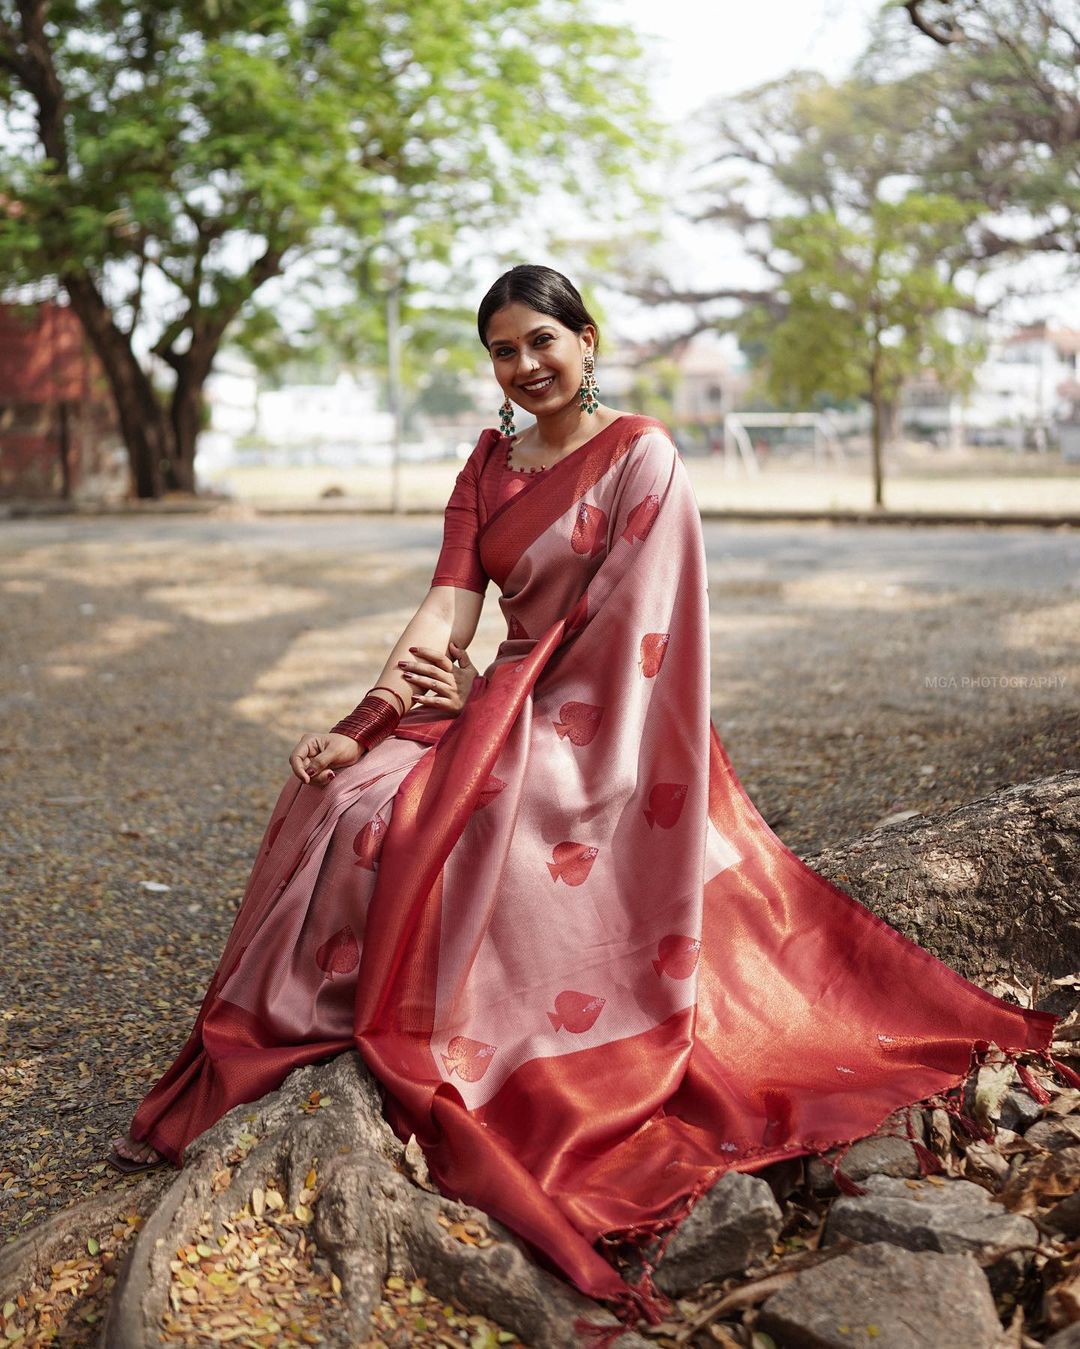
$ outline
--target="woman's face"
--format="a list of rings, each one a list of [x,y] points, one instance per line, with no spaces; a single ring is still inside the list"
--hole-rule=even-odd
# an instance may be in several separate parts
[[[551,316],[535,310],[520,302],[515,302],[496,311],[488,323],[486,337],[495,375],[504,393],[531,415],[541,416],[560,410],[580,393],[584,355],[593,349],[595,330],[588,324],[580,335]]]

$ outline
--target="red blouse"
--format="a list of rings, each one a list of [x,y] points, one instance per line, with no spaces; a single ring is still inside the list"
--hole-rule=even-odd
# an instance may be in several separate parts
[[[431,585],[451,585],[485,594],[489,581],[479,557],[478,535],[481,526],[495,510],[524,487],[535,474],[507,467],[507,438],[500,435],[484,458],[477,445],[457,476],[454,489],[445,508],[443,541]]]

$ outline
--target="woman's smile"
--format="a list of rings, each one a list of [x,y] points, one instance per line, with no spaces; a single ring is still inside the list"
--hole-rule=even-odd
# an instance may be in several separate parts
[[[556,375],[546,375],[521,383],[518,387],[527,394],[534,397],[543,394],[555,383]]]

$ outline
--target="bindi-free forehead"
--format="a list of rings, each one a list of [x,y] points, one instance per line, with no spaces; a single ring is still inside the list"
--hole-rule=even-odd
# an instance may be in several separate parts
[[[541,329],[556,333],[569,330],[555,318],[517,302],[495,311],[489,322],[486,333],[489,349],[498,344],[517,344],[532,339]]]

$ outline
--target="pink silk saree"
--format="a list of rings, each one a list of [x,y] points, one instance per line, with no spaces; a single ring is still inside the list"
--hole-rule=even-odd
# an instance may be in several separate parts
[[[479,557],[498,589],[509,632],[455,719],[419,707],[382,743],[322,790],[289,778],[269,821],[234,928],[185,1048],[139,1108],[131,1131],[180,1164],[185,1145],[234,1105],[276,1088],[293,1067],[356,1047],[385,1092],[385,1117],[402,1140],[415,1133],[439,1189],[484,1209],[528,1241],[541,1260],[625,1318],[658,1313],[649,1278],[631,1288],[600,1251],[607,1240],[672,1232],[720,1173],[829,1149],[870,1133],[893,1111],[964,1081],[979,1050],[1047,1053],[1056,1017],[1011,1005],[980,990],[810,868],[773,834],[741,786],[711,722],[707,572],[699,513],[684,463],[661,423],[624,415],[501,505],[480,526]],[[500,438],[486,431],[474,453],[482,459]]]

